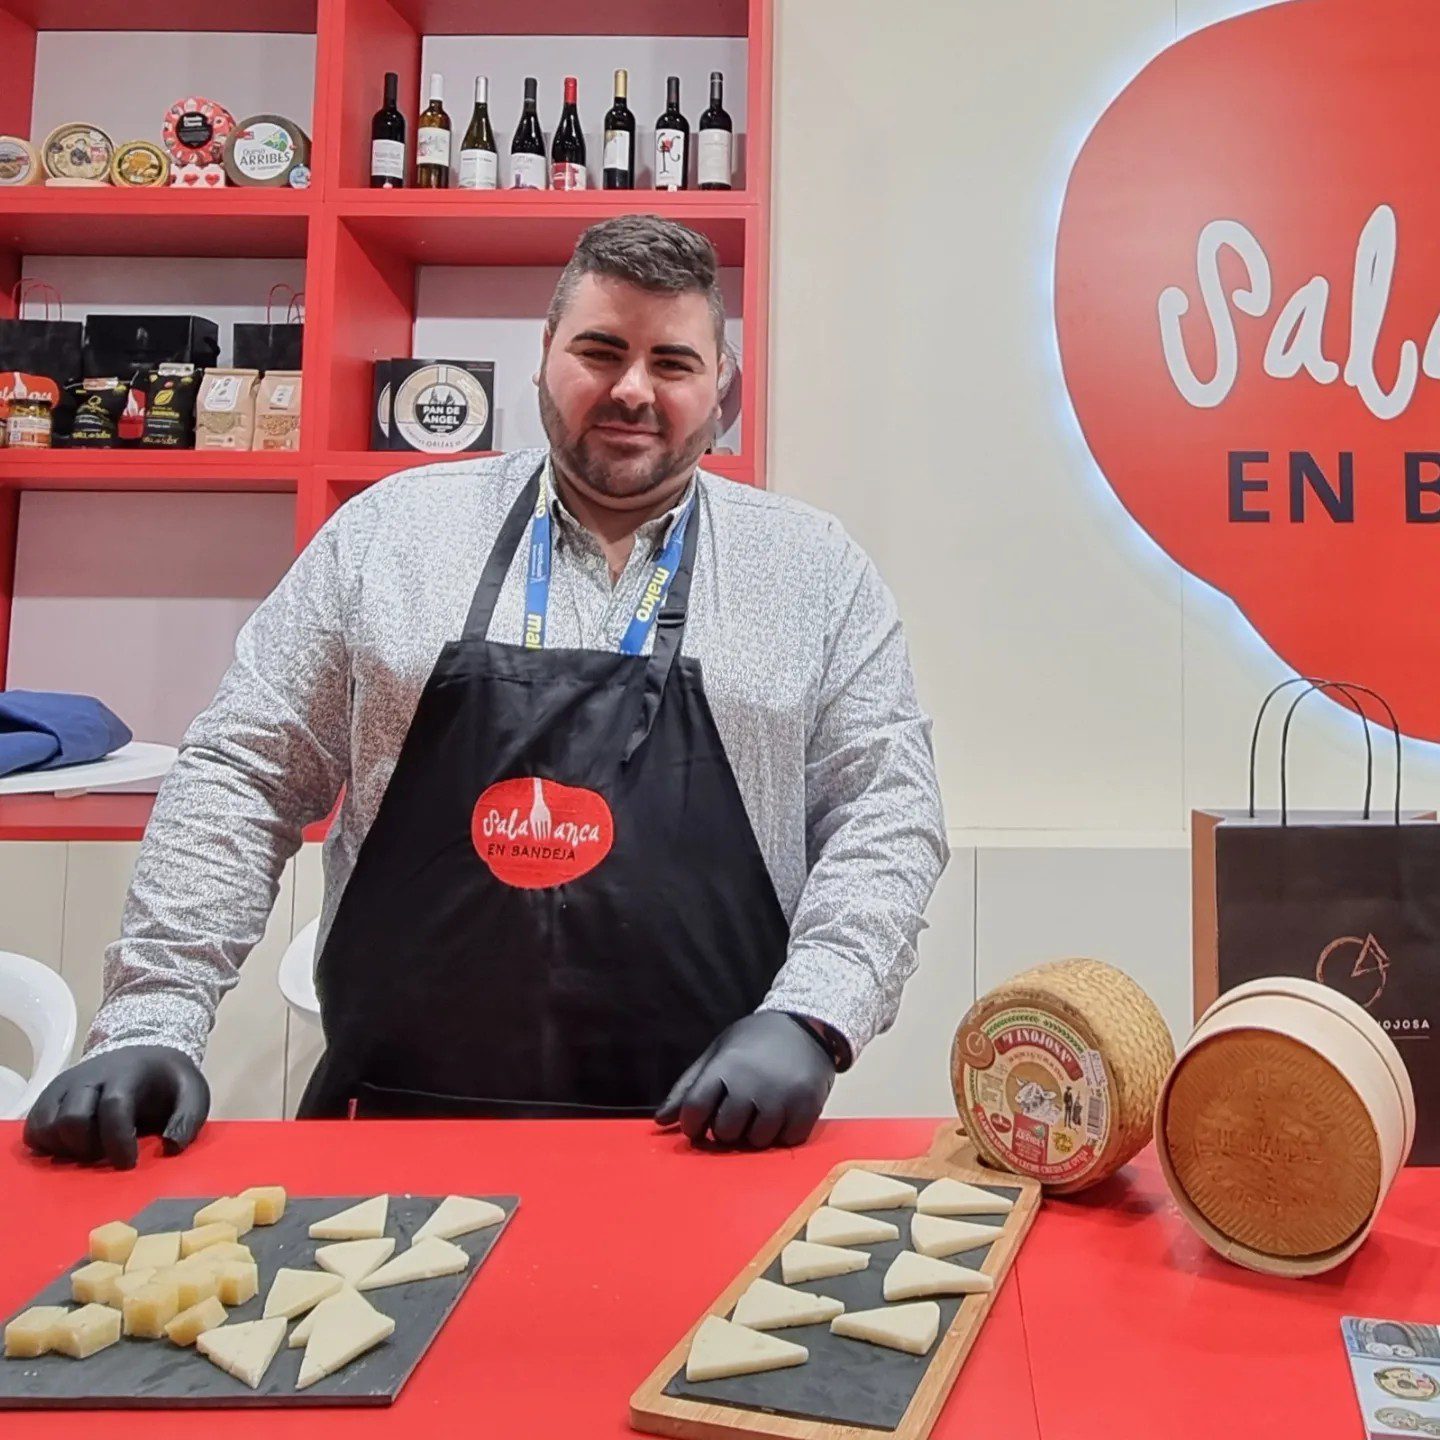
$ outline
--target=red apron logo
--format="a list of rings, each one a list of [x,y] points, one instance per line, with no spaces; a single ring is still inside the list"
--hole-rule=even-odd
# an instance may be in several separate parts
[[[572,881],[596,868],[607,857],[614,840],[613,818],[605,799],[598,793],[537,778],[518,778],[496,783],[479,798],[472,816],[472,839],[477,853],[501,882],[519,888],[548,888]]]
[[[1134,79],[1097,122],[1072,169],[1059,227],[1055,281],[1056,326],[1065,380],[1089,450],[1127,510],[1177,563],[1231,598],[1269,644],[1295,671],[1362,681],[1390,699],[1410,735],[1440,740],[1440,376],[1440,281],[1436,281],[1440,206],[1432,96],[1440,77],[1440,6],[1429,0],[1309,0],[1266,7],[1200,30],[1163,52]]]

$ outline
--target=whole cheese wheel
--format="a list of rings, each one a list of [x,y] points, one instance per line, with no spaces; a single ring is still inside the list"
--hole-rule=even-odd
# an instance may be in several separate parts
[[[1143,989],[1123,971],[1094,959],[1067,959],[1035,967],[996,987],[973,1006],[957,1030],[951,1058],[952,1082],[960,1118],[982,1158],[995,1167],[1036,1178],[1053,1193],[1071,1193],[1101,1182],[1135,1156],[1150,1139],[1158,1094],[1175,1057],[1174,1043],[1164,1017]]]
[[[110,166],[110,178],[112,183],[119,186],[142,187],[165,186],[169,181],[171,166],[169,156],[155,144],[141,140],[133,140],[121,144],[116,150]]]
[[[308,167],[310,152],[309,138],[298,124],[279,115],[263,114],[247,118],[235,127],[225,141],[223,156],[224,169],[231,183],[240,186],[261,186],[272,187],[288,185],[296,168]]]
[[[83,122],[71,122],[55,128],[45,140],[41,149],[41,156],[45,171],[50,177],[61,180],[107,183],[115,146],[109,136],[97,127]]]
[[[15,136],[0,135],[0,186],[22,186],[38,184],[43,180],[43,169],[36,151],[27,141]]]
[[[235,128],[234,117],[225,107],[204,97],[190,96],[176,101],[167,111],[162,124],[162,135],[165,147],[174,161],[180,166],[216,164],[221,162],[226,140]]]

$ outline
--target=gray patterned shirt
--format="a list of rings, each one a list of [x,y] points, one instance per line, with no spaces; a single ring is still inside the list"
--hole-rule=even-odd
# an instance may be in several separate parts
[[[325,841],[322,946],[441,647],[461,631],[482,567],[506,513],[546,452],[534,449],[499,457],[428,465],[393,476],[354,498],[332,517],[238,634],[235,658],[210,706],[194,720],[156,800],[124,908],[121,937],[105,951],[105,998],[86,1043],[89,1054],[138,1043],[167,1043],[201,1061],[217,1005],[264,931],[284,869],[307,825],[326,817],[344,787],[343,803]],[[698,472],[697,553],[683,652],[702,661],[708,700],[791,933],[787,957],[762,1007],[824,1020],[847,1039],[855,1055],[894,1019],[903,985],[914,968],[923,912],[948,856],[927,718],[919,708],[897,606],[872,564],[836,520],[799,502]],[[599,544],[556,499],[547,645],[616,649],[680,507],[640,527],[631,558],[615,583]],[[527,544],[521,541],[496,607],[489,638],[518,645],[522,637]]]

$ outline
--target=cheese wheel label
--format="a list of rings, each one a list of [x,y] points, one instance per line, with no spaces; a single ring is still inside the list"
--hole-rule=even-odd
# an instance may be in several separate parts
[[[1105,1150],[1112,1130],[1113,1099],[1101,1056],[1072,1028],[1053,1015],[1031,1006],[1000,1009],[970,1028],[963,1046],[965,1104],[971,1117],[993,1147],[1015,1171],[1053,1184],[1076,1180],[1093,1168]]]

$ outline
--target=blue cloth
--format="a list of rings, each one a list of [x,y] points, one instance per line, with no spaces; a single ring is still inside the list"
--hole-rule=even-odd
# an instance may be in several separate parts
[[[97,761],[130,742],[133,733],[103,703],[92,697],[57,693],[14,690],[0,692],[0,776],[27,770],[50,770]]]

